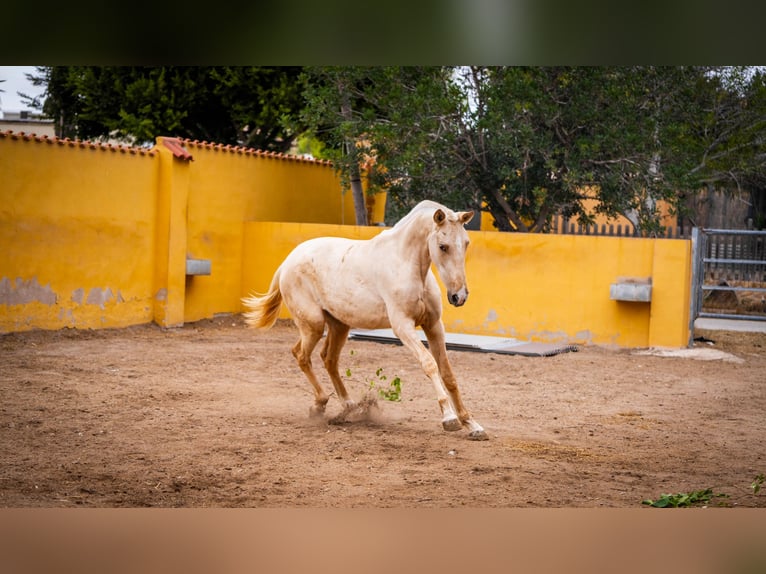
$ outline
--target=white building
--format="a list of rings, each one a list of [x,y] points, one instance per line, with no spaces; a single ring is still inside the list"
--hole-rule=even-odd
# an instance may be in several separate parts
[[[26,111],[12,112],[2,112],[2,118],[0,118],[0,131],[5,131],[22,132],[42,136],[46,135],[52,138],[55,134],[53,119],[44,119],[38,114]]]

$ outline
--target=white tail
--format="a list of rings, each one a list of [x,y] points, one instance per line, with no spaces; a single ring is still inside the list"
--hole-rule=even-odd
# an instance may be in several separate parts
[[[255,294],[249,297],[242,299],[242,303],[250,310],[244,314],[246,324],[251,327],[265,330],[271,328],[275,323],[277,319],[281,308],[282,296],[279,287],[279,281],[280,269],[277,269],[272,279],[268,293],[262,294]]]

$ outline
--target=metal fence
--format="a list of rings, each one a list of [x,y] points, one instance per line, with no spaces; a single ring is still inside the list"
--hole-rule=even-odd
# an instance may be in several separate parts
[[[707,229],[694,228],[692,232],[692,321],[697,317],[711,317],[756,320],[766,320],[766,231]]]
[[[550,226],[547,232],[557,234],[584,235],[617,236],[624,237],[641,237],[641,234],[631,224],[602,224],[584,225],[575,220],[560,216],[556,216],[551,219]],[[691,234],[691,229],[672,226],[660,228],[661,230],[652,237],[679,239],[677,238],[689,238]]]

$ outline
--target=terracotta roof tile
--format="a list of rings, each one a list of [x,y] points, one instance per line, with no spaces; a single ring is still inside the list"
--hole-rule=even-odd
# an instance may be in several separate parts
[[[184,160],[193,160],[193,155],[185,148],[190,147],[197,147],[226,152],[286,161],[292,161],[322,165],[333,165],[330,160],[321,160],[294,155],[271,151],[265,151],[247,147],[181,138],[163,137],[162,140],[165,146],[173,152],[174,156]],[[34,133],[16,132],[9,130],[0,132],[0,138],[20,139],[26,141],[92,149],[96,150],[126,153],[133,155],[152,156],[156,154],[155,148],[148,149],[143,147],[128,146],[74,139],[53,137],[46,135],[38,135]]]
[[[162,137],[162,144],[171,151],[176,158],[187,161],[193,161],[193,157],[186,149],[179,138],[166,137]]]
[[[266,151],[228,144],[218,144],[205,141],[186,139],[180,139],[186,146],[190,146],[210,149],[216,151],[223,151],[227,152],[282,160],[287,161],[294,161],[324,165],[330,165],[333,163],[328,160],[320,160],[272,151]]]
[[[13,140],[19,140],[61,145],[72,147],[89,148],[89,149],[124,153],[153,156],[156,152],[154,150],[140,147],[118,145],[75,139],[51,137],[47,135],[38,135],[34,133],[16,132],[10,131],[0,131],[0,138],[9,138]]]

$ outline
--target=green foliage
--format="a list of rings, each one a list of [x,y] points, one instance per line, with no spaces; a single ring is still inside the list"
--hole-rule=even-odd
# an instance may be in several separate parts
[[[727,498],[728,494],[718,493],[714,493],[712,489],[708,489],[700,490],[687,493],[667,494],[663,494],[656,500],[647,499],[642,501],[642,504],[658,508],[668,508],[689,507],[701,504],[708,504],[713,498]],[[766,479],[766,474],[760,472],[754,479],[750,485],[753,495],[758,495]]]
[[[305,77],[307,104],[302,117],[333,154],[334,163],[347,181],[360,166],[367,166],[371,189],[387,189],[390,218],[397,218],[422,199],[436,199],[445,203],[477,208],[485,203],[499,230],[544,231],[554,213],[587,220],[584,190],[590,190],[598,201],[596,210],[609,216],[623,214],[647,235],[658,227],[658,200],[677,207],[683,194],[694,192],[704,184],[723,185],[752,179],[752,185],[766,186],[766,142],[761,136],[766,120],[766,86],[761,73],[748,74],[744,68],[682,67],[429,67],[356,67],[308,68]]]
[[[658,500],[645,500],[641,502],[643,504],[658,508],[670,508],[689,507],[700,504],[707,504],[714,498],[724,498],[729,496],[721,493],[714,493],[712,489],[708,489],[696,491],[688,493],[668,494],[662,494]]]
[[[295,139],[296,151],[298,154],[309,155],[317,159],[329,159],[324,145],[322,141],[308,133],[303,133]]]
[[[153,142],[157,136],[173,136],[284,152],[288,150],[295,136],[302,131],[298,116],[303,103],[299,67],[194,67],[58,66],[38,68],[38,75],[31,77],[33,84],[46,86],[43,105],[39,99],[29,102],[56,120],[59,136],[86,139],[104,137],[121,138],[140,144]]]
[[[397,402],[401,401],[401,388],[402,382],[399,376],[395,376],[389,383],[387,375],[384,374],[384,369],[380,366],[375,372],[375,376],[366,378],[366,382],[370,390],[376,389],[380,397],[388,401]],[[353,373],[350,367],[345,370],[346,377],[351,378]],[[355,355],[355,351],[350,351],[351,356]]]
[[[766,475],[763,474],[765,473],[761,473],[756,476],[754,480],[751,484],[751,488],[754,495],[758,495],[759,491],[766,480]]]
[[[377,387],[378,394],[384,399],[389,401],[396,402],[401,401],[401,381],[400,377],[396,376],[393,378],[387,387],[379,387],[378,384],[387,382],[387,376],[383,372],[383,368],[378,368],[375,374],[378,380],[372,379],[369,380],[369,388],[372,389]]]
[[[173,136],[285,152],[300,135],[300,152],[332,160],[345,187],[353,191],[358,221],[365,221],[360,176],[366,177],[369,191],[387,191],[387,220],[395,221],[422,199],[433,199],[458,208],[487,209],[500,231],[545,231],[556,213],[588,223],[594,215],[586,209],[586,201],[596,200],[595,214],[626,216],[645,235],[658,230],[660,199],[680,211],[685,196],[707,186],[750,190],[755,226],[766,226],[766,75],[756,68],[699,66],[553,67],[485,66],[199,67],[57,66],[40,68],[29,78],[35,86],[46,86],[42,97],[27,97],[28,104],[54,119],[58,136],[82,138],[122,138],[137,144],[151,143],[158,135]]]

